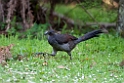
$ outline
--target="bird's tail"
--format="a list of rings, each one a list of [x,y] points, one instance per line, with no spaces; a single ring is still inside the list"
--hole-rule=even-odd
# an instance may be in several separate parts
[[[87,40],[95,37],[99,37],[99,34],[107,32],[104,30],[100,29],[98,30],[94,30],[85,34],[84,36],[78,38],[75,42],[76,44],[82,42],[82,41],[86,41]]]

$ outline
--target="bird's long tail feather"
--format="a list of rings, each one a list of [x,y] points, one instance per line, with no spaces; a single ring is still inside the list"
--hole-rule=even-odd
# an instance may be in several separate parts
[[[98,35],[105,32],[104,31],[100,29],[98,30],[94,30],[85,34],[84,36],[78,38],[75,42],[75,43],[79,43],[83,41],[85,41],[92,38],[100,36]]]

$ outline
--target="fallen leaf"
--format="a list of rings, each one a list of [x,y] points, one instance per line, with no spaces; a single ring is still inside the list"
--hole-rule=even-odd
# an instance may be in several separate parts
[[[124,60],[122,60],[119,65],[120,67],[124,67]]]
[[[1,46],[0,49],[0,64],[1,64],[5,61],[6,63],[6,60],[12,58],[12,55],[10,51],[11,49],[11,48],[15,45],[11,44],[8,46]]]
[[[97,64],[93,59],[92,62],[90,66],[92,68],[93,67]]]
[[[56,68],[64,69],[67,67],[61,65]]]
[[[45,66],[49,65],[48,64],[45,60],[42,65]]]

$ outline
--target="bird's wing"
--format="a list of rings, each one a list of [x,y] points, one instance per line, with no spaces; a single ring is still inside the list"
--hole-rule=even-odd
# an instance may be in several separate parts
[[[70,41],[76,40],[79,39],[74,36],[67,34],[58,34],[55,36],[55,40],[60,44],[66,43]]]

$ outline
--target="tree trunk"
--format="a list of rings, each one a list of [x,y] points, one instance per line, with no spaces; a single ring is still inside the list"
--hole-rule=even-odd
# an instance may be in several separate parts
[[[119,35],[123,37],[124,39],[124,0],[120,0],[119,3],[118,15],[117,28]]]

